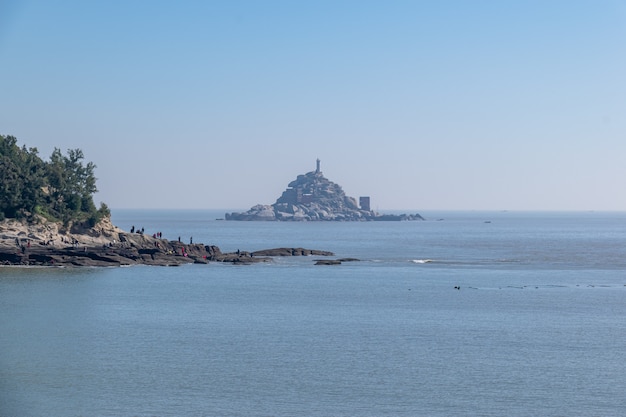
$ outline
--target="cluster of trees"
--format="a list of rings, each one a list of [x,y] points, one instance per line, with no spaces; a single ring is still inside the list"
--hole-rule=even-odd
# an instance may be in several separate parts
[[[16,137],[0,135],[0,220],[7,218],[27,218],[34,214],[39,214],[53,221],[60,221],[66,224],[70,222],[87,222],[92,226],[111,213],[103,202],[98,210],[93,201],[93,194],[97,191],[94,170],[96,166],[92,163],[83,163],[84,155],[80,149],[68,150],[65,155],[56,147],[48,162],[39,158],[37,148],[18,147]]]

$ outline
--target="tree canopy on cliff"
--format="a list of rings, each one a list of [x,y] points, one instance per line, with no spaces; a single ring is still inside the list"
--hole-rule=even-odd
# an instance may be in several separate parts
[[[97,209],[93,201],[93,194],[97,191],[94,171],[96,167],[92,162],[83,163],[84,155],[80,149],[68,150],[66,156],[56,147],[48,162],[39,157],[37,148],[18,147],[16,137],[0,135],[0,220],[4,218],[26,218],[33,214],[38,214],[54,221],[71,222],[87,222],[92,225],[98,222],[101,218],[110,214],[109,210],[104,203]]]

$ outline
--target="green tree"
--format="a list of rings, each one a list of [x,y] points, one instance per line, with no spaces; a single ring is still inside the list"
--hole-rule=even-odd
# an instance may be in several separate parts
[[[6,217],[18,217],[27,212],[32,212],[44,201],[43,188],[46,184],[45,171],[45,163],[40,159],[36,148],[18,147],[16,138],[12,136],[0,136],[0,210]]]
[[[61,220],[66,223],[70,221],[88,222],[93,225],[105,216],[110,216],[110,211],[104,203],[98,210],[93,201],[93,194],[97,192],[95,172],[96,165],[91,162],[84,163],[84,155],[81,149],[70,149],[65,156],[57,147],[53,151],[49,162],[44,162],[38,155],[37,148],[18,147],[16,138],[12,136],[0,136],[0,219],[6,217],[21,217],[31,213],[41,214],[49,218]]]
[[[81,213],[92,215],[97,212],[93,199],[93,194],[97,192],[95,172],[96,165],[91,162],[83,164],[84,155],[81,149],[71,149],[67,151],[67,155],[63,155],[59,149],[55,148],[50,158],[48,169],[49,188],[52,206],[55,212],[64,220],[79,218]]]

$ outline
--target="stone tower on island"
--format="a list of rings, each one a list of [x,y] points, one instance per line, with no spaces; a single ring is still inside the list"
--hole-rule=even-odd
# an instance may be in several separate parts
[[[360,221],[383,220],[413,220],[422,219],[420,215],[381,215],[371,210],[369,197],[361,197],[359,206],[355,198],[347,196],[339,185],[325,178],[321,170],[321,163],[319,157],[316,161],[316,170],[298,176],[294,181],[290,182],[285,190],[273,205],[256,205],[246,212],[242,213],[226,213],[225,220],[257,220],[290,221]]]

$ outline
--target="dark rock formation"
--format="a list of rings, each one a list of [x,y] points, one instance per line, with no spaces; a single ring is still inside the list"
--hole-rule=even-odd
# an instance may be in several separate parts
[[[422,216],[416,213],[417,214],[402,214],[398,215],[394,214],[382,214],[378,215],[370,220],[377,221],[404,221],[421,220],[425,220]]]
[[[273,256],[305,256],[309,255],[324,256],[333,256],[332,252],[298,248],[287,248],[267,249],[254,252],[238,251],[234,253],[222,253],[218,246],[200,244],[184,245],[176,241],[170,241],[163,239],[156,239],[142,235],[122,234],[119,243],[100,246],[71,246],[61,247],[38,245],[27,248],[8,245],[0,245],[0,265],[29,266],[88,266],[92,267],[111,266],[146,265],[165,266],[177,266],[190,263],[205,264],[211,262],[223,262],[237,264],[246,264],[264,262],[269,262]]]
[[[315,265],[341,265],[342,262],[338,260],[317,260],[315,263]]]
[[[341,258],[339,259],[329,259],[317,260],[315,261],[315,265],[340,265],[345,262],[356,262],[361,260],[354,258]]]
[[[254,252],[239,251],[232,253],[224,253],[216,246],[199,243],[186,245],[178,241],[170,241],[141,233],[127,233],[112,225],[108,219],[92,229],[80,234],[69,234],[68,230],[59,230],[56,224],[30,224],[11,221],[0,222],[0,265],[31,266],[89,266],[93,267],[108,266],[146,265],[175,266],[192,263],[203,264],[211,262],[226,262],[236,264],[246,264],[271,261],[273,256],[333,256],[332,252],[299,248],[287,248],[267,249]]]
[[[333,256],[333,252],[306,249],[302,248],[277,248],[275,249],[269,249],[252,252],[251,256],[268,256],[272,257],[283,256]]]
[[[242,213],[226,213],[225,220],[287,221],[370,221],[374,220],[389,221],[412,220],[424,220],[419,214],[382,215],[368,209],[360,208],[355,199],[346,195],[340,186],[325,178],[319,168],[319,159],[316,171],[309,172],[296,178],[272,205],[256,205],[246,212]]]

